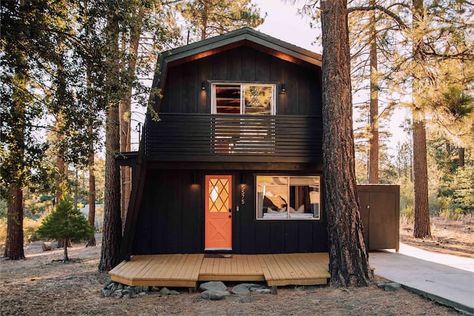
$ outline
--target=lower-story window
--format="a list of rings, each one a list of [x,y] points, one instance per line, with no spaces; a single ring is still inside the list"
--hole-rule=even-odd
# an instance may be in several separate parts
[[[288,220],[293,219],[297,220],[306,219],[320,219],[320,176],[292,176],[262,175],[256,177],[257,190],[256,195],[256,201],[257,219],[284,220]]]

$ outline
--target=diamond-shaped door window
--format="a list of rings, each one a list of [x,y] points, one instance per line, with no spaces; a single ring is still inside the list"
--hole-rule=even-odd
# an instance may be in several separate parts
[[[209,212],[228,212],[229,192],[228,193],[229,187],[228,189],[229,179],[210,178],[209,181]]]

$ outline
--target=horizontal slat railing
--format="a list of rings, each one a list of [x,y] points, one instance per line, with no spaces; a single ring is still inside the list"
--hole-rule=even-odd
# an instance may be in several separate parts
[[[312,162],[321,160],[322,134],[322,122],[320,117],[314,116],[279,115],[271,116],[241,115],[221,115],[186,113],[161,113],[159,121],[149,121],[145,128],[144,134],[145,140],[145,153],[148,159],[160,161],[192,161],[267,162]]]

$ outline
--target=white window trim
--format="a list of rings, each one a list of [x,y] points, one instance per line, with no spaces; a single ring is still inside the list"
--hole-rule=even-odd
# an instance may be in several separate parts
[[[257,221],[321,221],[321,214],[322,210],[321,205],[321,175],[296,175],[291,176],[287,175],[274,175],[260,174],[255,176],[255,193],[257,193],[258,186],[257,179],[258,176],[279,176],[288,178],[287,184],[288,198],[289,201],[290,197],[290,177],[318,177],[320,182],[319,183],[319,191],[320,195],[319,204],[319,217],[314,217],[314,212],[312,218],[289,218],[291,217],[283,218],[265,218],[263,217],[259,218],[257,214],[257,209],[258,201],[257,203],[258,195],[259,194],[255,194],[255,217]]]
[[[216,85],[224,85],[233,86],[240,85],[240,114],[225,114],[228,115],[241,115],[245,114],[244,102],[243,93],[245,86],[262,86],[271,87],[272,89],[271,111],[271,115],[276,115],[276,84],[257,83],[245,82],[221,82],[223,83],[217,82],[213,82],[211,85],[211,114],[217,114],[216,101]]]

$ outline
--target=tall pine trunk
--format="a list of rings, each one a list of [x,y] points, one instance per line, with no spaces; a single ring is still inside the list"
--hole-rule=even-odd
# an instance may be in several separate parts
[[[131,150],[131,111],[132,93],[133,87],[132,83],[135,78],[136,66],[142,26],[144,11],[140,6],[134,20],[136,22],[132,25],[130,35],[129,58],[127,68],[127,75],[129,82],[126,92],[122,98],[120,104],[120,152],[127,152]],[[129,202],[131,190],[131,168],[127,166],[121,166],[121,214],[122,222],[124,224]]]
[[[203,40],[207,38],[208,12],[209,8],[208,7],[209,5],[208,0],[204,0],[203,5],[204,6],[202,11],[201,22],[201,40]]]
[[[378,74],[377,44],[376,40],[377,36],[376,29],[376,11],[372,9],[370,20],[370,49],[369,53],[370,63],[370,103],[369,108],[370,121],[369,150],[369,160],[368,177],[369,183],[374,184],[379,183],[379,128],[378,117],[379,113],[378,108]],[[375,0],[370,0],[370,5],[375,7]]]
[[[120,134],[119,97],[117,96],[120,90],[119,65],[119,50],[118,46],[119,34],[119,19],[115,3],[110,3],[108,8],[106,34],[107,42],[106,65],[107,69],[106,78],[106,90],[109,98],[106,111],[106,151],[105,174],[104,211],[103,236],[100,261],[99,266],[99,271],[109,271],[119,263],[119,254],[122,235],[122,231],[120,201],[120,170],[118,165],[115,160],[115,154],[119,152],[120,148]]]
[[[323,148],[325,191],[325,207],[327,211],[328,221],[329,248],[331,285],[336,286],[366,286],[370,283],[368,260],[368,256],[364,241],[360,216],[355,174],[354,142],[352,126],[352,103],[350,69],[350,60],[347,13],[347,0],[322,0],[321,9],[323,54],[322,77],[323,101],[323,127],[324,135]]]
[[[14,260],[25,259],[23,245],[24,241],[23,226],[23,190],[16,184],[10,184],[8,192],[8,199],[7,201],[8,205],[7,214],[7,235],[5,251],[5,257]]]
[[[421,238],[429,237],[431,235],[430,226],[428,194],[427,155],[425,117],[423,112],[416,103],[419,102],[419,96],[423,93],[420,89],[416,79],[413,80],[413,95],[414,104],[412,109],[413,121],[413,166],[414,188],[414,238]],[[415,28],[423,21],[423,0],[413,0],[413,23]],[[414,63],[418,64],[423,62],[423,58],[421,48],[422,42],[422,38],[414,41],[413,48]]]
[[[21,54],[18,59],[18,66],[15,72],[14,78],[15,84],[12,98],[13,102],[12,110],[12,115],[15,119],[15,128],[13,131],[14,144],[9,148],[9,154],[13,161],[18,161],[12,166],[11,175],[8,186],[7,213],[7,232],[5,249],[4,254],[8,259],[15,260],[24,259],[24,249],[23,216],[24,212],[23,207],[23,193],[22,186],[24,178],[24,162],[26,118],[25,111],[26,106],[23,102],[27,84],[28,76],[26,68],[26,59]]]
[[[89,178],[88,189],[88,204],[89,208],[88,219],[89,224],[95,229],[95,218],[96,206],[95,202],[96,196],[95,177],[94,162],[94,154],[93,143],[89,146],[88,169]],[[96,246],[96,240],[94,235],[92,235],[88,242],[86,246]],[[89,127],[91,130],[93,128]]]
[[[95,229],[96,194],[94,160],[95,160],[94,139],[94,110],[92,102],[91,89],[91,80],[90,65],[86,65],[87,69],[86,68],[87,76],[87,90],[88,96],[87,100],[89,108],[90,115],[88,125],[89,152],[88,159],[88,207],[89,205],[88,220],[89,224]],[[85,246],[96,246],[96,241],[94,233]]]

